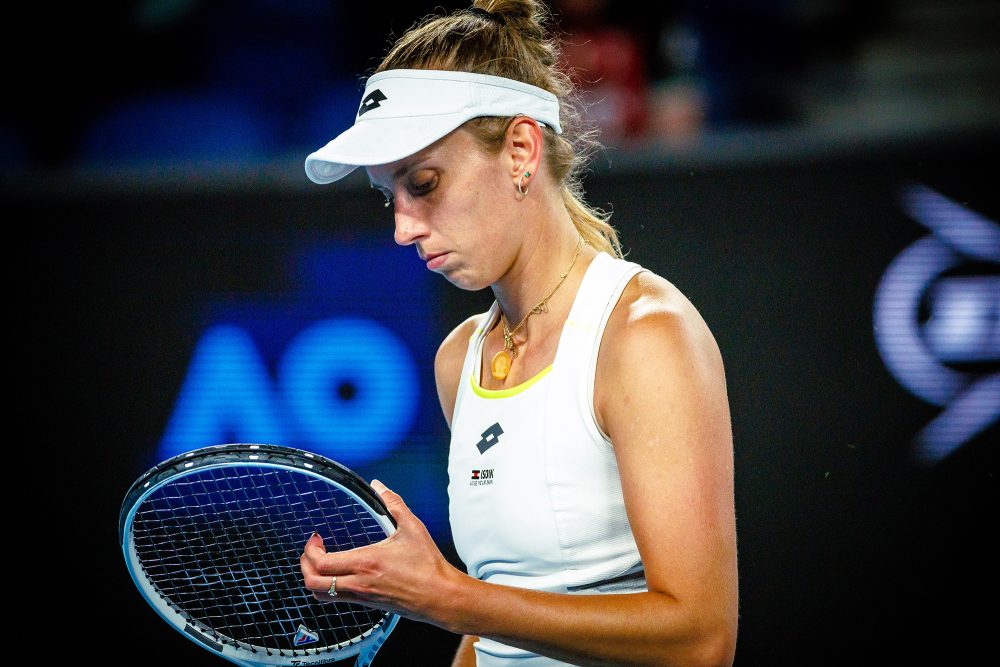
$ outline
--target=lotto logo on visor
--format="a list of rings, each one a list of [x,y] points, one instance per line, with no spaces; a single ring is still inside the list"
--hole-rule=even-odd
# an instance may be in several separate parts
[[[317,183],[329,183],[344,177],[360,166],[389,164],[414,154],[442,138],[472,118],[525,116],[561,135],[558,98],[548,91],[523,82],[495,76],[466,72],[401,69],[380,72],[369,79],[353,126],[306,158],[305,169],[309,178]]]
[[[380,89],[376,89],[364,97],[357,115],[359,117],[372,110],[379,108],[381,102],[387,100],[387,98]]]

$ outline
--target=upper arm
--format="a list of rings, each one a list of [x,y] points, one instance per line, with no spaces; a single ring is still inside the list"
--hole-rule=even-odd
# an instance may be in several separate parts
[[[671,595],[681,603],[690,602],[703,613],[735,628],[737,599],[736,544],[733,487],[733,449],[731,423],[722,357],[713,335],[693,305],[667,281],[651,274],[641,274],[642,278],[630,284],[609,321],[599,359],[598,372],[601,385],[601,416],[617,457],[628,517],[645,566],[649,589]]]
[[[458,385],[469,341],[478,326],[479,315],[469,318],[455,328],[442,342],[435,356],[434,368],[436,385],[439,399],[444,416],[450,428],[458,389]]]

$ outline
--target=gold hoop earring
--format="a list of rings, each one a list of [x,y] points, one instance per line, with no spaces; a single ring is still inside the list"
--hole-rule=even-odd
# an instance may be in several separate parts
[[[532,176],[530,171],[525,171],[523,175],[520,178],[517,186],[518,190],[521,195],[527,195],[529,191],[525,188],[523,188],[523,182],[524,178]]]

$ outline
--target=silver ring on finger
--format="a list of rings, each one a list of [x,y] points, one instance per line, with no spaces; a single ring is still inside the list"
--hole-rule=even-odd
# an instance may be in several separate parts
[[[331,583],[328,593],[331,596],[337,596],[336,585],[336,577],[334,576]]]

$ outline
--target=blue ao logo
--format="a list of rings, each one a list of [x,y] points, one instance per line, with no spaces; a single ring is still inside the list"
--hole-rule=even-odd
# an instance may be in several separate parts
[[[248,294],[241,299],[206,297],[207,325],[200,333],[156,455],[161,460],[197,447],[228,442],[264,442],[298,447],[326,455],[348,466],[358,466],[384,458],[403,441],[418,418],[421,394],[415,350],[429,350],[434,301],[423,274],[428,273],[416,258],[403,257],[397,249],[360,245],[303,248],[292,261],[293,286],[285,292]],[[392,285],[406,285],[405,301],[376,276],[391,276]]]
[[[920,399],[944,409],[913,438],[914,455],[921,463],[937,463],[990,427],[1000,416],[1000,374],[997,370],[1000,348],[1000,225],[924,186],[914,185],[903,190],[902,205],[907,214],[931,232],[902,251],[888,266],[877,289],[872,312],[876,346],[888,370],[902,386]],[[920,316],[922,306],[930,314],[923,323]]]

